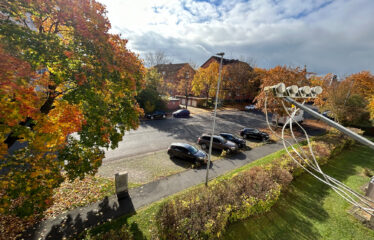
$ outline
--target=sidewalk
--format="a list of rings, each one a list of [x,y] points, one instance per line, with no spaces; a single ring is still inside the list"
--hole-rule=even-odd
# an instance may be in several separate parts
[[[140,187],[129,190],[129,195],[125,200],[118,201],[115,195],[90,205],[72,210],[58,216],[54,219],[49,219],[41,223],[33,232],[30,236],[26,236],[27,239],[61,239],[65,237],[74,236],[85,229],[121,216],[126,214],[135,213],[135,211],[151,203],[159,200],[165,197],[176,193],[188,188],[205,182],[206,172],[206,167],[199,169],[190,169],[180,173],[147,184]],[[247,152],[241,152],[232,157],[215,161],[211,166],[209,173],[209,178],[212,179],[224,174],[229,171],[235,169],[284,148],[281,143],[274,143],[255,148]]]

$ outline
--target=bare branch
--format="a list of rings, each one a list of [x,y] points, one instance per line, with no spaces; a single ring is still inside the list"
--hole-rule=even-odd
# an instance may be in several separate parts
[[[164,53],[163,51],[157,51],[155,52],[150,52],[145,55],[145,63],[147,67],[152,67],[159,64],[165,64],[170,63],[172,62],[172,58]]]

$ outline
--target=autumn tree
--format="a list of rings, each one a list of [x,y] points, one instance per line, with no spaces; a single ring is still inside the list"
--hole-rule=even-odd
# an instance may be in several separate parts
[[[202,95],[206,97],[206,100],[208,104],[209,97],[215,97],[216,93],[218,77],[219,77],[219,63],[215,62],[213,62],[206,68],[199,68],[199,69],[196,73],[192,81],[192,92],[198,96]],[[227,76],[225,67],[224,69],[223,67],[221,75],[222,74],[223,79]]]
[[[195,71],[194,70],[190,65],[186,64],[178,71],[177,76],[176,82],[177,84],[177,93],[185,96],[185,102],[186,108],[187,110],[188,103],[188,99],[191,94],[192,96],[193,91],[192,90],[192,82],[194,78]]]
[[[160,95],[161,90],[161,86],[163,86],[163,80],[161,74],[157,72],[157,70],[153,68],[147,70],[145,77],[145,89],[141,90],[139,94],[136,98],[139,104],[144,110],[147,113],[153,112],[155,110],[165,110],[166,106],[165,102]]]
[[[52,191],[67,177],[71,179],[82,178],[87,174],[95,174],[104,156],[103,148],[116,148],[126,131],[137,127],[141,110],[135,99],[137,92],[141,89],[144,72],[142,64],[136,55],[126,48],[127,41],[109,32],[110,26],[104,6],[94,0],[20,0],[18,1],[3,1],[0,5],[0,127],[1,131],[0,140],[1,157],[0,166],[0,213],[24,216],[39,213],[52,204]]]
[[[374,120],[374,95],[371,96],[373,97],[371,97],[369,102],[368,109],[370,113],[370,116],[371,120]]]
[[[263,89],[268,86],[272,86],[279,83],[283,83],[287,86],[296,85],[300,87],[303,86],[310,86],[310,82],[307,77],[307,73],[305,68],[300,68],[298,67],[294,68],[286,66],[276,66],[276,67],[266,70],[262,74],[262,82],[260,87],[262,90],[256,97],[255,99],[257,102],[257,107],[264,110],[265,104],[266,93]],[[276,113],[281,116],[286,114],[279,99],[271,94],[267,94],[267,110],[271,112]]]
[[[322,85],[324,90],[322,94],[314,103],[319,106],[322,111],[329,110],[332,116],[337,121],[343,124],[352,125],[364,125],[368,123],[369,117],[371,96],[374,95],[374,77],[369,71],[364,71],[347,76],[341,81],[327,81],[332,76],[327,75],[322,78]]]
[[[239,100],[246,100],[248,94],[250,99],[254,99],[257,96],[260,84],[259,80],[256,76],[256,74],[252,67],[248,64],[244,62],[239,61],[226,66],[225,65],[226,73],[226,77],[223,83],[224,88],[228,90],[231,94],[233,96],[239,95],[241,99]]]

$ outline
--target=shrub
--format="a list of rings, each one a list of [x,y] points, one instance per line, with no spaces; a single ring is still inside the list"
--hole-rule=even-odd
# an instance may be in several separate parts
[[[158,224],[160,236],[164,239],[205,239],[218,238],[223,232],[228,223],[249,217],[249,216],[262,213],[268,211],[278,198],[282,187],[288,185],[292,178],[291,174],[287,170],[281,170],[279,166],[275,166],[268,170],[262,167],[255,167],[234,177],[229,180],[221,181],[211,185],[207,188],[194,190],[163,204],[157,214]]]
[[[262,214],[270,210],[272,206],[276,203],[281,193],[290,183],[294,177],[299,175],[304,171],[289,155],[285,154],[279,158],[266,166],[258,167],[254,167],[238,174],[229,179],[218,181],[213,183],[207,188],[203,187],[193,190],[164,203],[161,207],[157,214],[157,223],[160,236],[163,239],[212,239],[219,238],[224,231],[228,223],[244,219],[257,214]],[[349,145],[354,142],[338,132],[331,132],[323,137],[316,137],[312,145],[317,160],[321,165],[325,164],[332,155],[336,154]],[[307,157],[311,158],[308,146],[302,146]],[[302,165],[307,165],[303,161]]]

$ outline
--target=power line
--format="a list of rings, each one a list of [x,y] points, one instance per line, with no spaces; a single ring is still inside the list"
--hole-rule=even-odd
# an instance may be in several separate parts
[[[300,108],[310,113],[313,112],[313,116],[320,118],[321,120],[325,120],[323,116],[304,106],[304,103],[300,104],[289,97],[285,85],[282,86],[278,85],[266,88],[266,90],[271,90],[275,96],[280,97],[282,105],[288,116],[287,122],[283,125],[281,136],[271,128],[268,117],[267,106],[268,91],[265,94],[265,115],[267,124],[272,133],[282,140],[284,148],[287,153],[295,163],[318,180],[332,188],[338,195],[351,204],[361,209],[372,216],[374,216],[374,209],[371,204],[374,204],[374,201],[353,190],[338,180],[324,173],[320,167],[317,161],[308,135],[304,128],[296,121],[293,120],[297,112]],[[295,136],[292,127],[293,121],[298,125],[305,135],[312,160],[308,156]],[[368,140],[332,121],[326,118],[329,122],[329,124],[346,134],[373,148],[374,144]],[[295,143],[294,145],[284,138],[284,130],[289,124],[292,138]],[[295,107],[291,113],[289,112],[284,103],[285,100],[295,105]],[[296,156],[295,158],[288,149],[291,147]],[[302,154],[294,147],[297,146],[301,150]]]

